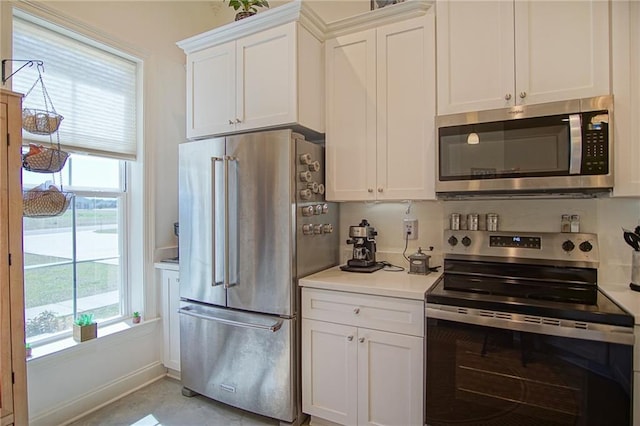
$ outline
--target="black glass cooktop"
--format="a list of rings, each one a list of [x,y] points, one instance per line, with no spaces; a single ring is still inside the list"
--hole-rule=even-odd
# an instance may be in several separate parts
[[[634,317],[597,288],[597,270],[582,268],[566,268],[496,264],[483,262],[451,261],[446,260],[444,274],[427,292],[426,299],[428,303],[515,313],[561,319],[625,326],[634,326]]]

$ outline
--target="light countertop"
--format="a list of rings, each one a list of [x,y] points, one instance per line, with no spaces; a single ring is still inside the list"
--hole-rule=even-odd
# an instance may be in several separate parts
[[[372,273],[358,273],[341,271],[337,266],[332,268],[310,275],[299,280],[299,285],[305,287],[384,296],[418,300],[424,300],[426,291],[441,277],[441,272],[432,272],[427,275],[410,274],[406,271],[396,272],[387,271],[383,269]]]
[[[427,275],[421,275],[409,274],[405,271],[401,272],[393,272],[382,270],[371,273],[356,273],[341,271],[338,266],[310,275],[299,280],[299,286],[356,293],[395,297],[418,300],[424,300],[426,291],[441,277],[441,273],[432,272]],[[628,286],[617,284],[604,284],[600,283],[599,288],[610,297],[635,317],[635,324],[640,326],[640,292],[631,291]]]
[[[154,263],[154,267],[158,269],[168,270],[179,271],[179,263],[175,262],[171,262],[161,261],[160,262],[156,262]]]
[[[598,286],[602,291],[635,317],[635,324],[640,326],[640,292],[637,292],[630,289],[628,285],[606,284],[599,283]]]

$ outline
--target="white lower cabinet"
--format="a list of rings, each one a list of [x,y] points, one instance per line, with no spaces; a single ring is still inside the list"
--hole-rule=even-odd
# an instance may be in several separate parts
[[[424,314],[422,301],[397,299],[390,297],[363,295],[305,288],[303,292],[302,350],[303,412],[322,419],[345,425],[424,425],[424,366],[423,362],[424,346],[423,332]],[[389,328],[403,328],[403,323],[417,336],[366,327],[384,328],[384,322],[389,322]],[[336,318],[344,324],[334,322]]]
[[[161,302],[162,306],[161,311],[163,322],[163,354],[162,359],[164,366],[179,373],[180,370],[180,324],[178,310],[180,306],[179,285],[179,270],[162,269],[160,273],[161,279]]]

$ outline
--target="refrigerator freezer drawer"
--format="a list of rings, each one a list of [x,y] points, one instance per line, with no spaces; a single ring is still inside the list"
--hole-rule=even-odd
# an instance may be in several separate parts
[[[294,422],[296,414],[294,397],[297,379],[294,370],[294,319],[289,319],[193,304],[180,308],[181,356],[181,376],[183,386],[208,397],[239,408],[287,422]]]

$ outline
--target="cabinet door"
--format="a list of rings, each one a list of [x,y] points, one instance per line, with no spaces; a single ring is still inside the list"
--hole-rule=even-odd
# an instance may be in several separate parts
[[[302,404],[304,413],[345,425],[355,425],[357,421],[357,368],[358,357],[357,328],[325,322],[303,319],[302,324]]]
[[[612,77],[615,115],[614,120],[614,150],[615,154],[614,165],[614,196],[640,196],[640,168],[638,164],[640,157],[640,144],[637,136],[640,132],[640,123],[637,118],[640,117],[640,82],[638,78],[640,74],[640,3],[633,1],[614,1],[612,5]]]
[[[179,285],[179,271],[165,270],[160,274],[162,275],[163,333],[164,340],[163,361],[165,367],[172,369],[176,371],[180,371],[180,321],[178,311],[180,306]]]
[[[377,184],[377,200],[435,199],[435,146],[434,142],[435,90],[435,29],[433,13],[420,17],[377,28]]]
[[[373,29],[328,40],[325,47],[326,73],[326,115],[327,119],[326,138],[326,170],[327,200],[336,201],[376,200],[376,66],[375,29]]]
[[[358,332],[358,425],[424,425],[424,369],[423,364],[424,340],[418,337],[396,334],[361,328]]]
[[[513,2],[509,1],[447,1],[437,2],[437,35],[438,115],[505,107],[513,105],[514,99],[514,47]]]
[[[236,81],[237,102],[235,119],[239,120],[236,129],[241,130],[260,128],[296,122],[296,90],[297,86],[296,63],[296,22],[291,23],[260,32],[237,40],[237,63],[238,77]]]
[[[201,50],[187,56],[187,128],[186,132],[188,138],[195,138],[210,135],[227,133],[234,130],[235,106],[235,42],[231,42]]]
[[[609,3],[601,0],[585,1],[534,1],[515,1],[515,56],[517,104],[539,103],[609,94]]]

